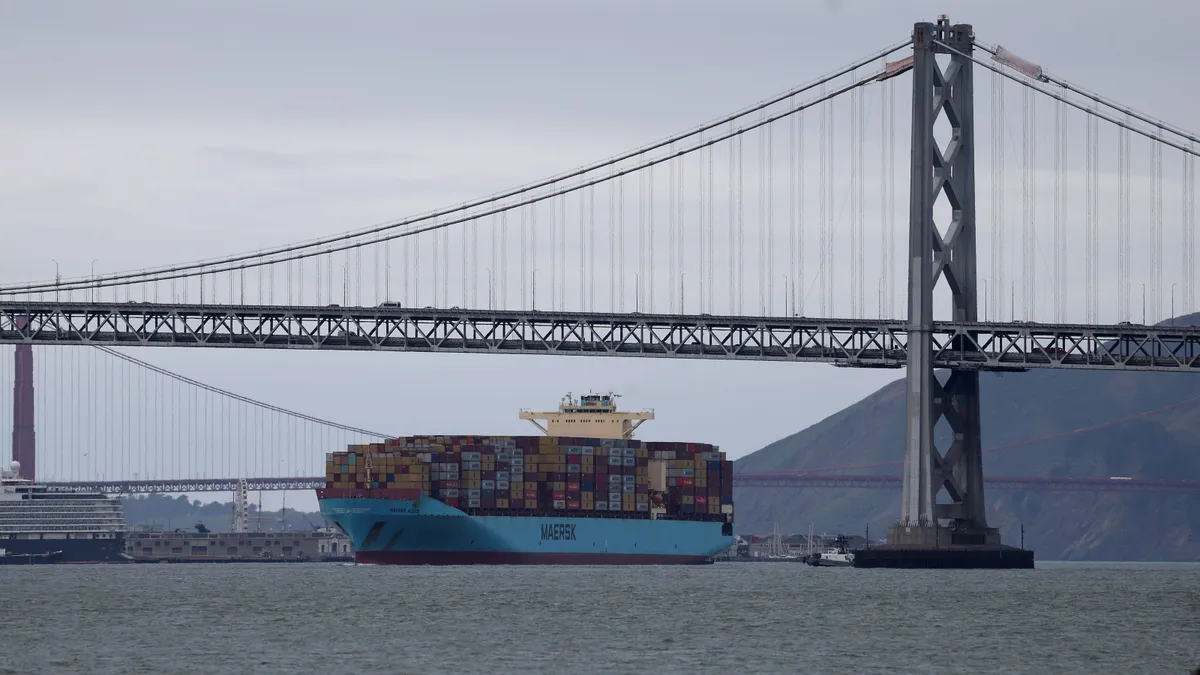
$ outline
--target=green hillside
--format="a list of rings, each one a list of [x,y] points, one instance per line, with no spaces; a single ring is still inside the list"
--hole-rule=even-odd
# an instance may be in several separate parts
[[[1200,374],[1044,370],[1010,374],[984,373],[981,384],[985,476],[1026,476],[1178,478],[1200,479]],[[989,523],[1001,529],[1006,541],[1016,543],[1023,522],[1026,545],[1035,548],[1039,559],[1200,560],[1200,494],[1020,492],[989,490]],[[899,474],[903,451],[904,380],[897,380],[842,411],[798,433],[771,444],[735,463],[738,471],[760,472],[897,463],[889,466],[847,469],[836,473]],[[868,524],[873,537],[882,536],[899,515],[899,491],[857,489],[756,489],[739,489],[736,495],[738,528],[741,532],[767,532],[775,522],[785,531],[807,531],[810,522],[817,531],[862,533]],[[939,433],[939,448],[947,448],[949,439]],[[1196,314],[1179,322],[1194,323]]]

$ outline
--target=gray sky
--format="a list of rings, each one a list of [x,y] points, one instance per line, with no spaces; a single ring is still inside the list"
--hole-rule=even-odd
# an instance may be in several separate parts
[[[1188,49],[1200,11],[1188,3],[1042,3],[1038,2],[974,3],[969,12],[931,2],[517,2],[380,3],[376,2],[10,3],[0,12],[0,125],[0,232],[0,281],[52,278],[56,258],[64,276],[121,270],[232,253],[353,229],[491,193],[635,147],[795,86],[908,35],[913,22],[952,9],[951,20],[974,23],[979,40],[1004,46],[1072,81],[1185,127],[1194,127],[1196,56]],[[624,394],[626,407],[654,407],[659,419],[645,427],[644,439],[713,441],[737,457],[822,419],[898,375],[813,365],[487,356],[145,350],[139,357],[217,385],[340,421],[404,433],[521,433],[532,430],[515,418],[518,407],[551,409],[564,392],[613,389]],[[1007,213],[1019,217],[1019,170],[1009,165]],[[900,162],[907,154],[907,129],[898,126]],[[1045,106],[1039,135],[1045,139],[1052,109]],[[1009,160],[1020,156],[1019,138],[1010,137]],[[902,214],[907,192],[903,177],[896,192]],[[294,462],[319,471],[319,455]],[[910,96],[907,77],[897,89],[898,102]],[[868,278],[867,306],[873,309],[875,281]],[[1038,208],[1049,214],[1050,193],[1043,191]],[[1020,123],[1020,108],[1009,107],[1009,123]],[[976,90],[984,94],[988,85],[980,72]],[[980,219],[991,209],[981,194]]]

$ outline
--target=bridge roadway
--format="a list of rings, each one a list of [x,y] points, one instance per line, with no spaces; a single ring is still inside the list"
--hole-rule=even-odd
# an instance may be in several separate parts
[[[1170,480],[1127,478],[1065,478],[985,477],[986,488],[993,490],[1009,490],[1119,492],[1153,492],[1200,493],[1200,480]],[[99,491],[112,494],[187,493],[200,492],[233,492],[239,479],[233,478],[214,479],[53,482],[46,483],[54,489],[75,492]],[[752,488],[786,487],[899,489],[903,483],[900,476],[805,474],[774,473],[770,474],[735,474],[735,487]],[[249,491],[314,490],[325,486],[324,477],[247,478]]]
[[[0,302],[0,343],[351,350],[469,353],[506,353],[824,362],[846,367],[902,368],[907,361],[907,325],[905,321],[696,315],[628,314],[375,307],[236,306],[139,303]],[[970,323],[938,322],[933,325],[934,366],[959,370],[1019,371],[1034,368],[1059,368],[1191,372],[1200,370],[1200,328],[1122,324],[1117,326],[984,322]]]

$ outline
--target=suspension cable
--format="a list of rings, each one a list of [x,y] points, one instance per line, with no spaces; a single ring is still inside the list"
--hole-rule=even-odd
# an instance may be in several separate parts
[[[588,180],[503,205],[484,211],[473,211],[461,216],[445,220],[438,218],[432,223],[421,227],[393,233],[367,241],[351,241],[314,251],[302,251],[302,247],[294,247],[291,255],[267,260],[248,257],[232,258],[226,261],[227,266],[205,264],[203,272],[206,276],[248,268],[269,266],[283,262],[325,255],[417,235],[472,221],[485,216],[504,213],[570,193],[586,189],[690,154],[724,141],[744,134],[879,80],[882,72],[877,76],[862,79],[805,103],[793,105],[779,113],[767,116],[726,133],[703,140],[671,154],[644,160],[639,164]],[[161,273],[118,274],[103,278],[85,278],[65,283],[41,283],[18,286],[0,287],[0,296],[41,291],[67,291],[91,288],[126,286],[132,283],[152,283],[195,276],[194,266],[186,265]]]
[[[183,375],[162,368],[102,345],[92,345],[95,349],[138,366],[200,389],[267,410],[284,414],[295,418],[346,431],[368,436],[386,439],[395,437],[390,435],[346,425],[301,413],[250,398],[200,382]]]
[[[92,277],[80,277],[67,282],[28,284],[0,287],[0,295],[42,290],[109,286],[112,281],[149,281],[188,277],[195,274],[173,274],[213,267],[225,268],[235,263],[263,259],[331,245],[460,213],[554,185],[563,181],[598,171],[693,137],[727,123],[753,114],[861,68],[880,58],[885,57],[911,44],[911,39],[905,39],[867,57],[857,60],[814,81],[759,102],[747,108],[711,121],[689,130],[590,165],[500,193],[421,215],[337,235],[231,256],[157,268]],[[244,267],[253,267],[312,256],[289,256],[266,263],[251,264]],[[540,201],[534,200],[508,206],[505,210]],[[395,237],[390,237],[366,242],[375,244]],[[325,252],[345,249],[341,246]],[[455,219],[450,224],[464,221]]]

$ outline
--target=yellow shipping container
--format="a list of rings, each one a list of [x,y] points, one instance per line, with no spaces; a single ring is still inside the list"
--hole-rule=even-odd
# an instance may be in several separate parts
[[[525,509],[537,509],[537,499],[525,499]]]
[[[645,447],[640,447],[635,449],[635,458],[648,458],[648,452]]]
[[[509,508],[509,500],[506,498],[496,498],[496,508],[505,509]]]

